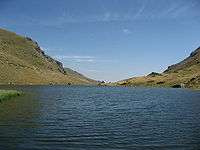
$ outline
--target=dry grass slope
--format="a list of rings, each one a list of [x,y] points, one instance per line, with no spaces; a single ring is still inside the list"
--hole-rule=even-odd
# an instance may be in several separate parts
[[[96,84],[96,81],[87,78],[82,76],[77,76],[69,72],[69,73],[63,68],[62,63],[59,62],[46,55],[43,50],[39,47],[38,43],[29,38],[17,35],[15,33],[0,29],[0,84],[57,84],[92,84]]]
[[[158,74],[154,73],[146,76],[140,77],[136,77],[121,81],[120,81],[114,84],[116,85],[131,86],[144,86],[163,87],[183,87],[200,89],[200,48],[199,48],[192,52],[190,56],[181,62],[177,64],[170,66],[169,66],[167,70],[160,74]]]

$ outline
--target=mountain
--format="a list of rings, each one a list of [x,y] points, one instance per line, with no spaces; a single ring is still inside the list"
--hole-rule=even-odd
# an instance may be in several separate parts
[[[96,84],[98,83],[94,80],[89,79],[78,73],[69,69],[65,69],[62,64],[62,63],[56,60],[45,54],[45,53],[40,47],[37,42],[28,37],[24,37],[3,29],[0,29],[0,84],[57,84]]]
[[[168,69],[164,71],[164,73],[177,72],[177,71],[186,69],[192,66],[198,66],[200,62],[200,47],[198,48],[190,54],[191,55],[179,63],[176,64],[168,67]]]
[[[121,81],[120,81],[114,84],[116,85],[133,86],[149,86],[168,87],[173,87],[178,88],[182,87],[193,88],[200,88],[200,47],[198,48],[190,54],[190,56],[178,63],[168,67],[163,73],[159,73],[153,72],[150,74],[146,76],[139,77],[135,77]]]
[[[80,79],[88,81],[92,83],[96,83],[95,84],[99,83],[99,81],[96,81],[87,77],[80,73],[69,68],[64,68],[65,71],[67,75],[69,75]]]

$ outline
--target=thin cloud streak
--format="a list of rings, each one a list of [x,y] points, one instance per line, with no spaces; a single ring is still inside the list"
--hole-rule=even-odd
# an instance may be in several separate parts
[[[56,55],[58,56],[54,56],[54,58],[59,60],[66,61],[72,61],[77,63],[86,62],[94,62],[95,61],[95,57],[91,56],[81,56],[75,55],[73,56],[69,55],[71,56],[65,55]]]
[[[143,3],[139,10],[135,13],[133,19],[134,17],[134,20],[142,16],[142,14],[144,11],[148,2],[147,0],[144,2],[146,3]]]
[[[68,55],[59,55],[55,56],[56,58],[63,59],[92,59],[96,57],[90,56],[86,56],[72,55],[74,56]]]
[[[109,62],[116,62],[116,60],[110,59],[103,59],[92,56],[88,56],[72,55],[57,55],[52,57],[54,58],[64,62],[65,61],[69,61],[79,63],[84,62],[88,63],[92,63],[96,62],[94,63]]]
[[[105,9],[103,9],[103,12],[94,14],[86,15],[75,15],[68,13],[65,9],[61,12],[60,17],[59,17],[52,19],[48,19],[44,18],[43,20],[40,20],[36,18],[27,17],[26,15],[22,15],[18,16],[18,19],[22,20],[27,26],[36,25],[47,27],[52,27],[61,28],[67,24],[70,23],[83,23],[104,22],[118,22],[133,21],[149,19],[155,19],[168,18],[175,19],[180,17],[187,16],[187,12],[191,10],[195,10],[198,8],[199,2],[197,1],[193,1],[183,2],[179,1],[176,3],[170,3],[170,0],[168,6],[163,6],[159,8],[150,4],[148,0],[145,1],[141,2],[141,4],[137,9],[137,10],[131,13],[127,9],[127,12],[122,12],[112,11],[108,9],[103,5],[101,6]],[[151,14],[147,13],[146,12],[147,6],[149,10],[150,9],[155,10],[155,12]],[[14,22],[10,19],[4,20],[10,24],[16,24],[16,22]],[[164,7],[165,9],[162,8]]]
[[[124,29],[122,30],[124,34],[128,35],[132,34],[132,31],[128,29]]]

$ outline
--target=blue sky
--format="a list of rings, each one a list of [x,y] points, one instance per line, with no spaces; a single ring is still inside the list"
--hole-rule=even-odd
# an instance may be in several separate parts
[[[135,76],[148,74],[152,71],[160,72],[166,69],[167,66],[177,62],[188,56],[191,51],[200,46],[199,40],[200,30],[200,0],[56,0],[37,0],[33,1],[21,0],[0,0],[0,27],[16,32],[23,35],[31,37],[39,42],[40,46],[44,49],[47,54],[63,62],[64,66],[69,67],[84,74],[85,75],[94,79],[110,81],[115,81]]]

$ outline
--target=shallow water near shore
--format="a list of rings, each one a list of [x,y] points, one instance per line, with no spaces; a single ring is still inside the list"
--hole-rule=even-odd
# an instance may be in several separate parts
[[[71,149],[75,150],[82,149],[93,149],[102,150],[119,149],[123,150],[128,149],[133,149],[140,150],[147,149],[186,150],[199,149],[200,145],[200,91],[196,91],[185,89],[146,88],[114,87],[102,87],[68,86],[31,86],[5,87],[1,86],[0,89],[16,89],[26,93],[25,95],[4,102],[0,104],[0,149],[17,149],[21,150],[34,149],[42,150],[46,149],[59,150]]]

